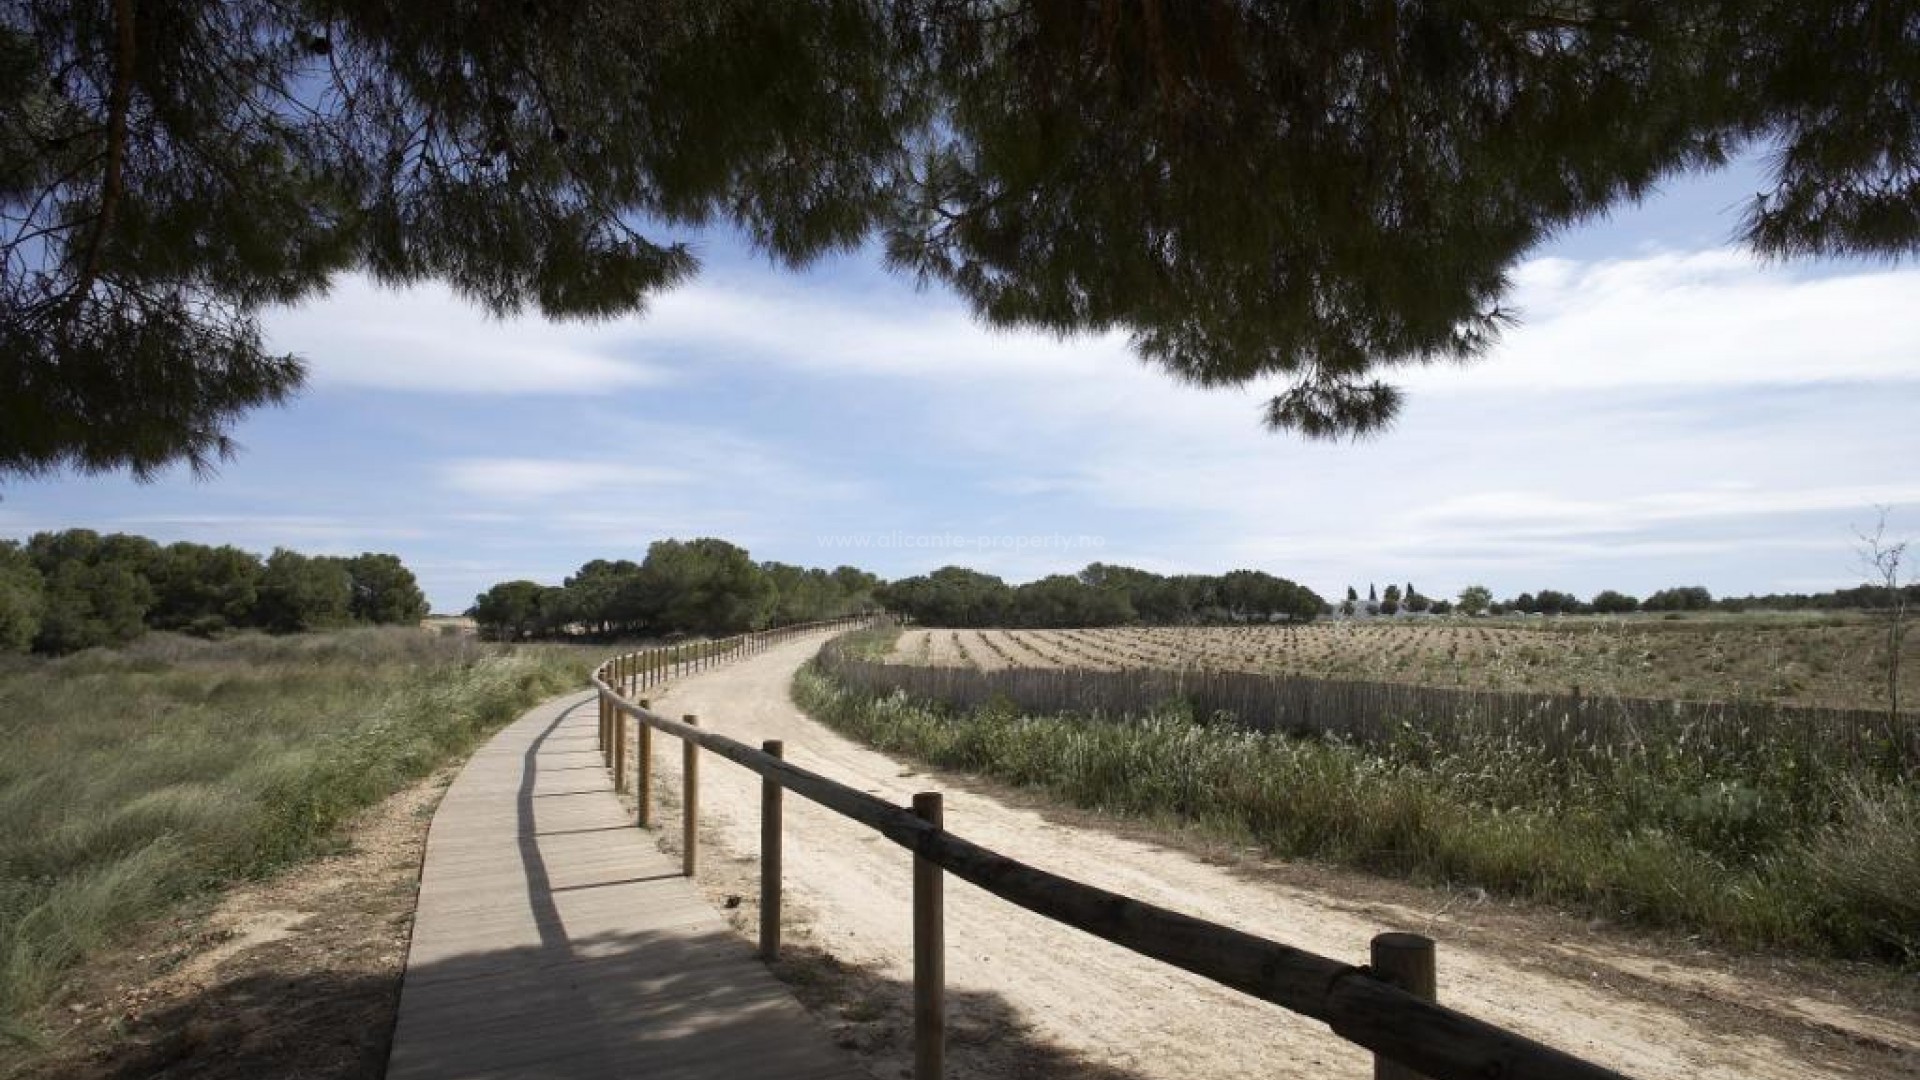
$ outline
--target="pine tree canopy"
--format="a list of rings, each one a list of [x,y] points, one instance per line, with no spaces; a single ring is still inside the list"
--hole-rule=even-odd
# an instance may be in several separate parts
[[[516,3],[338,0],[7,0],[0,5],[0,476],[58,469],[153,471],[220,458],[233,420],[300,388],[300,360],[265,350],[258,312],[320,294],[335,275],[359,269],[391,285],[437,279],[494,312],[597,319],[627,315],[698,269],[676,231],[727,223],[786,265],[877,240],[896,269],[953,289],[991,324],[1059,332],[1123,330],[1142,358],[1202,387],[1280,376],[1290,384],[1267,407],[1268,424],[1318,437],[1369,433],[1389,423],[1401,403],[1387,370],[1480,355],[1508,321],[1509,271],[1540,241],[1682,173],[1769,150],[1771,174],[1746,211],[1744,241],[1766,256],[1909,255],[1920,242],[1920,17],[1912,0],[1350,0],[1298,3],[1148,0],[522,0]]]

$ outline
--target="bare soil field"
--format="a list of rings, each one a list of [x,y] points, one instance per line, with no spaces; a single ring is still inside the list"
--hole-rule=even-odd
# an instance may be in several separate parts
[[[1847,708],[1885,708],[1886,636],[1882,627],[1864,618],[1724,617],[1685,619],[1567,617],[1519,622],[1370,620],[1270,626],[1027,630],[909,629],[901,634],[890,661],[996,670],[1016,666],[1077,667],[1098,670],[1190,667],[1478,689],[1564,693],[1577,686],[1585,693],[1694,700],[1768,700],[1785,704]],[[1909,634],[1902,653],[1902,700],[1920,704],[1920,634]]]
[[[1466,890],[1421,888],[1220,847],[1169,826],[1143,826],[1061,809],[965,775],[928,773],[842,737],[800,713],[788,697],[792,674],[820,643],[813,637],[684,682],[654,698],[660,712],[700,714],[702,725],[747,742],[783,738],[789,760],[896,802],[924,790],[944,790],[949,829],[1050,870],[1331,956],[1359,959],[1373,934],[1392,929],[1423,932],[1439,940],[1440,996],[1447,1003],[1648,1080],[1689,1077],[1920,1076],[1920,995],[1909,977],[1881,969],[1721,954],[1680,937],[1624,931]],[[1319,1025],[1069,930],[950,879],[947,898],[951,1076],[966,1077],[1228,1078],[1367,1074],[1367,1056]],[[910,856],[877,835],[799,798],[788,797],[786,857],[790,959],[779,968],[847,1047],[863,1053],[877,1076],[900,1076],[910,1060]],[[746,927],[754,926],[760,783],[751,773],[717,762],[702,773],[703,885]],[[676,836],[677,752],[659,752],[662,840]],[[1054,635],[1040,635],[1033,646],[1058,649]]]

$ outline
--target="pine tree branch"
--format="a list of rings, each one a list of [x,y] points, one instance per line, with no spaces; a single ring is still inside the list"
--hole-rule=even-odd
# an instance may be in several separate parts
[[[133,0],[114,0],[115,45],[113,83],[108,101],[107,157],[99,210],[87,246],[80,273],[68,296],[83,300],[98,277],[103,250],[124,193],[124,174],[137,44]]]

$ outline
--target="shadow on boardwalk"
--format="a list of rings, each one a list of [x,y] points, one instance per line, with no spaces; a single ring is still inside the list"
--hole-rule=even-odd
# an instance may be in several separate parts
[[[124,1039],[83,1064],[67,1061],[57,1075],[92,1080],[308,1078],[315,1080],[377,1080],[385,1074],[399,979],[333,972],[263,970],[211,986],[205,992],[144,1018]],[[663,971],[639,989],[654,997],[645,1029],[617,1032],[606,1043],[576,1046],[573,1053],[528,1067],[513,1047],[541,1037],[539,1015],[555,1002],[556,991],[529,990],[515,1005],[520,1022],[480,1031],[443,1060],[424,1063],[449,1076],[592,1076],[603,1063],[595,1057],[617,1051],[619,1070],[628,1075],[746,1080],[767,1075],[749,1057],[719,1055],[707,1066],[681,1064],[662,1070],[652,1067],[657,1058],[688,1062],[681,1041],[693,1030],[701,1042],[719,1046],[756,1046],[754,997],[725,992],[705,983],[697,962],[685,970]],[[910,1059],[911,986],[804,950],[776,967],[809,1004],[823,1010],[822,1025],[832,1030],[850,1068],[891,1080]],[[1142,1080],[1140,1074],[1087,1064],[1071,1053],[1034,1036],[1006,1000],[996,993],[951,992],[950,1076],[1064,1077],[1076,1080]],[[613,935],[575,944],[612,964],[629,950],[645,949],[651,958],[682,948],[690,958],[752,952],[748,942],[729,931],[664,942],[649,934]],[[501,967],[518,967],[534,956],[482,956],[424,966],[411,977],[432,982],[486,984]],[[364,1023],[373,1002],[384,1002],[386,1023]],[[573,982],[581,989],[596,977],[591,959]],[[851,997],[837,1004],[824,1000],[821,991]],[[276,1003],[270,1012],[258,1008],[263,999]]]

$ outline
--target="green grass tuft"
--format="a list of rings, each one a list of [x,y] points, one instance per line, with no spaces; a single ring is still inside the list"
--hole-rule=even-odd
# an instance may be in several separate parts
[[[194,895],[326,850],[346,818],[464,754],[536,701],[584,684],[588,659],[572,650],[548,647],[509,649],[407,629],[367,629],[289,637],[246,635],[219,642],[155,634],[119,651],[94,650],[58,660],[13,658],[0,669],[0,906],[0,1031],[23,1038],[28,1013],[57,993],[63,975],[86,956]]]
[[[794,698],[813,716],[882,750],[1043,790],[1074,805],[1124,815],[1179,819],[1284,856],[1313,858],[1417,880],[1469,885],[1588,910],[1619,921],[1697,931],[1729,943],[1906,964],[1920,962],[1920,795],[1909,782],[1820,771],[1797,759],[1755,755],[1726,768],[1706,768],[1686,754],[1568,762],[1505,740],[1487,740],[1438,754],[1414,739],[1379,747],[1249,732],[1225,723],[1201,723],[1175,707],[1137,717],[1029,716],[1001,704],[960,714],[898,694],[879,696],[851,691],[811,664],[794,679]]]

